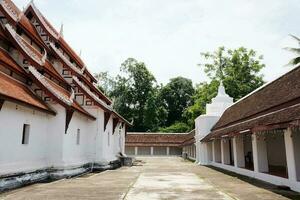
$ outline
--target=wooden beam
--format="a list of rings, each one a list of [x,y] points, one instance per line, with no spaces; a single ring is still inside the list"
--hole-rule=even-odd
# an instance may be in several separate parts
[[[69,124],[72,118],[74,111],[73,109],[66,109],[66,120],[65,129],[65,133],[66,135],[69,125]]]
[[[112,134],[114,134],[116,126],[118,125],[119,119],[117,118],[113,118],[113,125]]]
[[[5,100],[4,99],[0,99],[0,112],[1,110]]]
[[[105,132],[108,122],[110,118],[111,114],[110,112],[104,112],[104,132]]]

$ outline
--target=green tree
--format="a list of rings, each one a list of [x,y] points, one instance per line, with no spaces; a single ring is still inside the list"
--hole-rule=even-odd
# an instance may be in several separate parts
[[[192,97],[194,94],[194,90],[193,85],[191,80],[186,78],[180,77],[175,77],[177,78],[172,78],[168,84],[161,88],[160,95],[168,114],[165,126],[169,126],[176,122],[183,122],[184,120],[183,115],[182,115],[185,109],[191,105],[192,105]]]
[[[105,72],[101,72],[94,75],[97,80],[97,85],[98,89],[99,89],[105,94],[110,97],[110,96],[112,92],[115,88],[116,84],[113,77],[109,75],[107,71]]]
[[[296,54],[296,57],[291,60],[288,64],[289,65],[295,66],[299,64],[300,62],[300,42],[300,38],[297,37],[293,35],[290,36],[298,42],[298,46],[299,46],[298,48],[293,48],[289,47],[285,48],[287,50]]]
[[[249,50],[243,47],[238,48],[233,50],[229,49],[227,51],[224,47],[220,47],[218,50],[212,53],[207,52],[201,54],[207,62],[201,65],[208,76],[213,80],[221,80],[223,83],[227,93],[232,97],[233,97],[235,101],[246,95],[263,84],[264,84],[263,77],[260,73],[261,69],[266,66],[260,62],[264,59],[262,55],[258,56],[256,52],[251,49]]]
[[[212,98],[214,98],[217,94],[219,84],[219,80],[212,80],[210,83],[204,82],[197,85],[196,88],[194,96],[192,97],[193,99],[194,104],[186,109],[183,114],[185,119],[187,119],[187,122],[190,127],[194,127],[194,121],[199,115],[204,114],[205,114],[206,104],[211,102]]]
[[[196,87],[196,91],[193,97],[194,104],[187,109],[184,113],[185,118],[188,119],[188,123],[190,126],[194,124],[194,119],[200,115],[205,113],[205,107],[207,103],[210,103],[212,98],[216,96],[220,81],[222,81],[228,95],[234,98],[235,101],[250,93],[257,88],[264,84],[263,77],[260,73],[261,69],[266,66],[261,63],[263,58],[262,56],[257,56],[257,53],[251,49],[249,50],[243,47],[234,50],[228,49],[227,51],[224,47],[220,47],[214,52],[201,53],[201,55],[205,60],[204,64],[199,65],[203,67],[205,72],[211,80],[210,84],[206,82],[200,84]]]
[[[154,76],[149,71],[144,63],[136,60],[132,58],[128,58],[125,62],[122,63],[120,70],[121,74],[116,77],[116,84],[114,89],[111,93],[111,95],[114,99],[114,108],[122,115],[126,118],[133,121],[133,127],[130,127],[132,131],[157,131],[160,121],[160,114],[165,112],[161,106],[159,106],[158,95],[158,87]]]
[[[167,133],[184,133],[189,132],[191,128],[186,123],[180,122],[175,122],[175,123],[168,127],[162,128],[159,129],[160,132]]]

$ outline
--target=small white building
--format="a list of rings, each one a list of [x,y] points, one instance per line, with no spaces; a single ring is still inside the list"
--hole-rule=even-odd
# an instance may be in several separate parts
[[[196,125],[197,162],[202,165],[210,165],[231,171],[277,185],[287,186],[296,191],[300,191],[300,160],[298,155],[300,150],[300,67],[297,67],[275,80],[261,87],[233,104],[231,98],[226,95],[221,84],[218,95],[207,107],[207,114],[199,116],[195,121]]]

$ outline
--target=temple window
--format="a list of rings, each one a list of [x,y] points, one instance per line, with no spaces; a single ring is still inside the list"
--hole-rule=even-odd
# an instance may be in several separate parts
[[[25,124],[23,125],[22,140],[22,144],[29,144],[29,140],[30,126],[29,124]]]

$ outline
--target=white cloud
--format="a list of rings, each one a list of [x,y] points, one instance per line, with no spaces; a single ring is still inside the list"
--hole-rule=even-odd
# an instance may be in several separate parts
[[[122,61],[129,57],[134,57],[145,62],[160,82],[167,82],[170,77],[183,76],[190,78],[195,82],[206,80],[205,76],[197,64],[201,62],[200,52],[214,50],[221,45],[231,48],[243,46],[257,50],[259,54],[263,54],[267,66],[263,71],[267,80],[270,80],[289,68],[283,67],[292,56],[281,48],[286,43],[289,32],[300,36],[300,31],[297,14],[300,8],[298,0],[256,0],[247,1],[233,0],[191,0],[187,1],[183,0],[124,0],[120,1],[114,0],[105,0],[97,1],[89,0],[81,1],[77,0],[59,1],[41,1],[35,0],[36,4],[48,19],[58,28],[61,22],[65,23],[64,32],[65,38],[76,51],[82,50],[82,56],[92,72],[107,71],[116,74]],[[17,5],[21,7],[28,2],[17,0]]]

